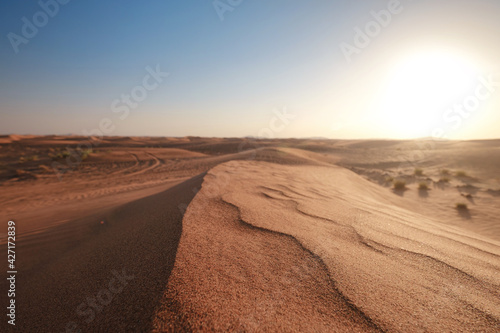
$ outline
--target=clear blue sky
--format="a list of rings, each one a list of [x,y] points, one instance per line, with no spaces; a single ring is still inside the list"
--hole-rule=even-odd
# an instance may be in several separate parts
[[[469,116],[452,113],[444,120],[447,107],[462,101],[475,91],[478,76],[491,73],[500,57],[498,38],[500,34],[500,3],[494,0],[458,1],[401,0],[401,12],[392,15],[391,22],[348,62],[341,46],[343,42],[354,46],[355,29],[374,20],[371,11],[387,10],[389,1],[265,0],[244,0],[230,11],[224,12],[222,21],[211,0],[158,1],[74,0],[59,6],[59,11],[15,52],[9,37],[10,32],[22,37],[23,17],[32,23],[35,15],[42,10],[38,2],[7,0],[0,3],[0,133],[37,134],[79,134],[98,127],[103,118],[110,118],[116,128],[109,135],[214,136],[237,136],[258,135],[262,128],[268,128],[277,110],[287,110],[296,117],[273,135],[277,137],[311,137],[316,136],[348,138],[429,136],[434,128],[443,128],[448,138],[476,138],[497,136],[500,87]],[[158,66],[170,75],[123,119],[113,112],[110,104],[142,83],[150,68]],[[442,92],[442,100],[431,96],[420,89],[429,82],[454,87]],[[422,116],[411,99],[428,101]],[[455,64],[441,73],[442,64]],[[449,75],[456,72],[462,73],[454,79]],[[423,70],[411,71],[415,66],[422,66]],[[464,84],[453,86],[457,79]]]

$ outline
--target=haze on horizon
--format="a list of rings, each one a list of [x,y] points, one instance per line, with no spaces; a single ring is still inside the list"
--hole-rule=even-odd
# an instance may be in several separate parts
[[[500,29],[500,2],[495,0],[397,1],[276,1],[151,1],[144,3],[129,1],[70,1],[42,0],[38,2],[5,1],[1,3],[0,94],[0,134],[85,134],[100,126],[103,119],[110,119],[108,135],[141,136],[195,136],[226,137],[259,136],[264,128],[273,128],[272,137],[381,138],[400,139],[430,137],[457,139],[485,139],[498,137],[500,97],[500,47],[498,40]],[[286,123],[273,127],[276,111],[292,115]],[[125,100],[133,91],[147,93],[139,100]]]

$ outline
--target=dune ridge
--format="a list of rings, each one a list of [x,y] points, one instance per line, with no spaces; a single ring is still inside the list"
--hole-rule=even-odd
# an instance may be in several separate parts
[[[432,212],[419,211],[413,200],[400,197],[344,168],[324,165],[291,166],[252,161],[231,161],[217,166],[208,172],[201,189],[187,209],[177,258],[164,300],[165,304],[174,302],[191,329],[295,330],[316,331],[334,330],[407,332],[424,331],[437,332],[456,330],[495,332],[500,325],[500,242],[444,223],[433,218]],[[278,273],[266,267],[271,262],[290,268],[300,266],[304,260],[316,260],[315,271],[298,269],[293,285],[298,285],[307,276],[323,277],[322,283],[299,290],[280,288]],[[266,311],[273,314],[272,319],[254,309],[256,325],[252,327],[245,318],[243,306],[259,306],[267,296],[250,291],[264,289],[271,284],[274,290],[284,290],[266,303]],[[157,332],[172,322],[172,311],[163,306],[155,322]],[[291,314],[304,308],[311,309],[306,326],[296,322]],[[314,294],[319,289],[332,290],[320,308]],[[280,301],[293,297],[286,312],[281,312]],[[236,230],[245,226],[245,237],[236,237]],[[272,246],[266,238],[274,238],[279,250]],[[297,254],[293,261],[286,257],[292,252]]]

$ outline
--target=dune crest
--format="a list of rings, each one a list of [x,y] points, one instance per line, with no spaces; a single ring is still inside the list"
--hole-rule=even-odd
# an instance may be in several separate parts
[[[376,331],[424,331],[439,332],[453,330],[494,332],[500,325],[500,242],[450,225],[418,211],[418,203],[407,198],[402,198],[346,169],[334,166],[290,166],[259,162],[231,161],[215,167],[205,177],[202,187],[186,211],[176,262],[155,324],[156,330],[178,328],[227,330]]]

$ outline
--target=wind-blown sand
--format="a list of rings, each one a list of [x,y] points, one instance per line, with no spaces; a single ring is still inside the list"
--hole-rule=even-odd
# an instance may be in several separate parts
[[[86,138],[70,137],[9,136],[0,141],[0,219],[16,221],[17,315],[15,331],[38,332],[76,331],[137,332],[186,331],[435,332],[462,331],[499,332],[500,322],[500,182],[498,175],[500,141],[438,142],[433,149],[421,150],[422,142],[398,141],[268,140],[185,138],[105,138],[86,160],[64,173],[61,181],[43,165],[66,162],[53,155]],[[406,180],[406,191],[394,191],[388,178]],[[5,233],[0,240],[0,256],[6,257]],[[462,212],[454,207],[457,202],[466,202],[469,208]],[[443,169],[448,171],[449,182],[440,182]],[[416,189],[422,181],[430,186],[426,191]],[[423,169],[423,176],[414,175],[415,166]],[[6,280],[0,283],[1,290],[8,290]],[[467,176],[454,175],[462,169]]]

